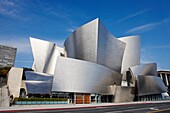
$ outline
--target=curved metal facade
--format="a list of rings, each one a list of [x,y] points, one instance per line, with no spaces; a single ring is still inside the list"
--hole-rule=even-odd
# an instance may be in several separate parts
[[[131,72],[132,78],[131,80],[134,85],[135,85],[136,80],[137,78],[136,77],[140,75],[147,76],[157,76],[157,64],[155,63],[151,63],[147,64],[142,64],[134,66],[129,68],[130,72]]]
[[[98,28],[98,19],[94,20],[86,24],[79,28],[75,31],[68,37],[64,43],[65,48],[67,55],[67,57],[72,58],[88,61],[92,62],[96,62],[97,58],[97,44]]]
[[[52,84],[48,82],[42,81],[25,81],[28,93],[31,94],[51,94],[51,90]]]
[[[137,36],[129,36],[125,37],[122,37],[118,39],[126,43],[125,51],[124,52],[122,63],[122,67],[121,72],[123,75],[123,80],[126,80],[126,71],[129,71],[129,67],[136,66],[134,65],[139,65],[140,63],[140,38]]]
[[[41,73],[30,71],[26,71],[25,74],[27,82],[28,80],[33,81],[44,81],[51,82],[52,84],[53,76],[54,75],[44,74],[46,73]]]
[[[32,49],[34,60],[33,66],[32,66],[35,71],[38,72],[43,73],[54,74],[55,66],[57,60],[57,56],[59,56],[61,55],[59,54],[64,52],[60,50],[62,49],[54,45],[54,43],[42,40],[37,39],[30,37],[30,41]]]
[[[114,37],[109,31],[108,33],[108,31],[99,21],[99,26],[98,30],[99,28],[98,35],[98,42],[97,46],[98,44],[97,53],[97,63],[105,66],[112,69],[113,70],[117,72],[121,72],[122,61],[125,48],[126,44],[123,42]]]
[[[144,76],[140,75],[138,76],[137,77],[137,84],[138,92],[138,96],[149,95],[154,94],[158,94],[162,93],[167,92],[167,86],[166,88],[163,82],[159,77],[151,76]]]
[[[67,57],[72,58],[88,61],[103,65],[114,70],[115,71],[120,72],[121,70],[122,59],[123,57],[125,46],[126,44],[123,42],[114,37],[100,22],[99,19],[96,19],[86,24],[79,28],[71,34],[72,35],[68,37],[64,44],[66,50],[67,56]]]
[[[34,69],[35,71],[43,73],[43,72],[46,73],[46,71],[47,65],[50,59],[51,55],[52,52],[54,47],[54,43],[53,43],[46,41],[33,38],[30,37],[30,41],[32,49],[34,60]]]
[[[147,63],[149,64],[144,64],[138,65],[131,67],[130,68],[131,73],[135,76],[142,75],[148,75],[153,76],[151,75],[156,76],[157,76],[157,64],[155,63]]]
[[[93,93],[99,93],[103,92],[103,90],[110,85],[114,85],[115,84],[120,85],[122,75],[104,66],[93,63],[80,60],[73,59],[69,58],[62,57],[58,57],[57,60],[56,68],[54,76],[53,81],[52,91],[70,92]]]
[[[48,74],[34,72],[30,71],[26,71],[25,73],[26,77],[26,81],[25,81],[28,93],[33,94],[51,94],[52,84],[53,76]]]
[[[138,92],[138,96],[162,93],[167,91],[165,86],[161,80],[154,75],[157,75],[157,66],[155,63],[145,64],[140,65],[140,38],[137,36],[129,36],[117,39],[105,28],[99,20],[100,19],[96,19],[79,28],[75,31],[65,40],[64,44],[64,48],[57,47],[54,43],[32,38],[30,38],[31,45],[33,53],[34,60],[33,67],[35,71],[41,73],[30,72],[26,72],[27,78],[26,82],[28,93],[39,93],[43,94],[48,93],[49,95],[51,91],[57,92],[86,93],[92,93],[104,95],[112,95],[115,97],[114,102],[119,102],[132,101],[134,96],[134,90],[137,86]],[[124,86],[121,86],[121,80],[122,82]],[[48,74],[41,74],[46,73]]]

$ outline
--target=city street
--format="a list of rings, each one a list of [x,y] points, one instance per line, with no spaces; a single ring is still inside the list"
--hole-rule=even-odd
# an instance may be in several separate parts
[[[23,113],[21,112],[26,113],[47,113],[51,112],[56,113],[152,113],[156,112],[163,113],[169,113],[170,111],[170,102],[166,103],[153,103],[139,104],[123,105],[104,106],[103,107],[101,106],[100,108],[100,106],[85,108],[68,108],[58,109],[56,108],[44,110],[32,110],[18,111],[14,112],[16,111],[10,111],[16,113],[18,112]]]

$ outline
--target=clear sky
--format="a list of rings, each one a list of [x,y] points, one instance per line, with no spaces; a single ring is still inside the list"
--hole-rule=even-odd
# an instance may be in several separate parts
[[[29,37],[33,37],[42,39],[54,42],[61,47],[66,38],[70,35],[72,31],[84,24],[98,17],[105,26],[114,36],[118,38],[124,36],[133,35],[137,35],[141,36],[141,63],[157,62],[158,66],[158,69],[166,69],[170,70],[170,6],[170,0],[0,0],[0,44],[12,46],[18,48],[16,61],[15,64],[16,67],[32,67],[33,59],[30,46]]]

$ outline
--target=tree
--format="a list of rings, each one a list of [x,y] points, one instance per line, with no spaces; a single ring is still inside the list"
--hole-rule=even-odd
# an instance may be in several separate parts
[[[8,73],[11,68],[12,67],[0,67],[0,77],[5,77],[6,78]]]

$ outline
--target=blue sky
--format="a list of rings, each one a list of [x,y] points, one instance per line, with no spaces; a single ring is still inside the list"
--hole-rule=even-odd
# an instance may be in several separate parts
[[[29,36],[34,37],[54,42],[61,47],[66,38],[70,35],[72,31],[84,24],[96,18],[100,18],[101,21],[106,27],[115,37],[119,37],[133,35],[137,35],[141,36],[141,63],[157,62],[158,66],[158,69],[170,69],[170,4],[170,0],[106,0],[0,0],[0,44],[6,45],[13,46],[18,48],[16,61],[15,64],[16,67],[31,67],[33,60],[29,40]]]

